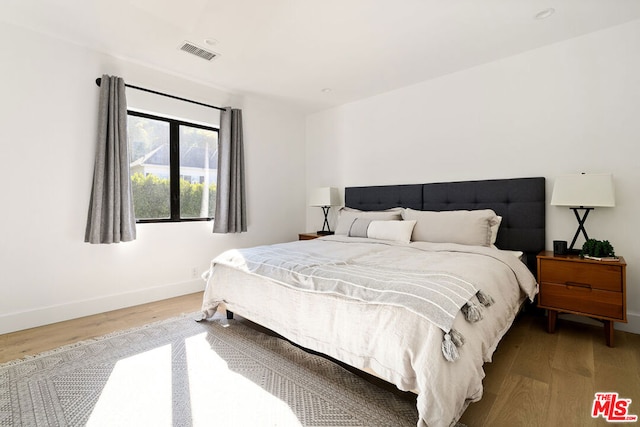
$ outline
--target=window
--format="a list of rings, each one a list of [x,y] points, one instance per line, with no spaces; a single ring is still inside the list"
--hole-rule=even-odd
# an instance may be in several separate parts
[[[131,165],[130,169],[136,222],[168,222],[202,220],[211,220],[215,211],[218,145],[218,129],[210,127],[132,111],[128,111],[128,135]]]

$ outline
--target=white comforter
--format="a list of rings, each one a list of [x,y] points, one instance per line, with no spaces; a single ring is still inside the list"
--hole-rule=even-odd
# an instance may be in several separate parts
[[[533,298],[537,291],[535,279],[523,264],[511,254],[497,249],[449,244],[432,244],[419,242],[401,244],[365,239],[331,236],[316,240],[293,242],[275,246],[302,253],[312,253],[332,263],[345,262],[350,264],[383,266],[399,270],[447,272],[469,281],[494,299],[494,305],[483,309],[483,320],[470,324],[459,313],[452,326],[466,338],[466,344],[459,349],[460,359],[454,362],[445,361],[441,349],[443,330],[422,317],[401,306],[367,301],[333,293],[319,293],[309,289],[301,290],[282,281],[263,278],[246,263],[241,251],[228,251],[212,261],[202,308],[206,317],[210,317],[221,302],[227,308],[286,337],[303,346],[329,355],[357,368],[373,372],[400,388],[417,392],[418,426],[448,426],[455,423],[470,402],[479,400],[482,395],[483,362],[489,361],[500,339],[510,326],[524,298]]]

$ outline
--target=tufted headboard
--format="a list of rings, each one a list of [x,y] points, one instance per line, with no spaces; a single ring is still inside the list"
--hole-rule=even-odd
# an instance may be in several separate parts
[[[363,210],[382,210],[400,206],[421,210],[437,211],[458,210],[493,209],[502,219],[495,245],[500,249],[524,251],[526,257],[525,261],[532,272],[536,273],[536,254],[545,249],[545,177],[523,178],[402,185],[355,187],[345,187],[345,206]]]

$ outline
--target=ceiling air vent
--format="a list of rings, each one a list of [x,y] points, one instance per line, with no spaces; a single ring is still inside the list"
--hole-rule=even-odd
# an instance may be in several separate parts
[[[189,42],[185,41],[180,47],[180,50],[184,51],[209,61],[215,58],[218,54],[212,52],[201,48]]]

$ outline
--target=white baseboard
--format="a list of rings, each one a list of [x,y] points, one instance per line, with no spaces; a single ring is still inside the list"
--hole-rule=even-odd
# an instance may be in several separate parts
[[[628,312],[627,317],[628,322],[626,323],[614,322],[614,329],[636,334],[640,334],[640,314],[636,313]],[[602,323],[584,316],[581,316],[569,314],[559,314],[559,318],[581,323],[592,325],[601,326]]]
[[[0,316],[0,334],[12,332],[68,320],[147,303],[201,291],[204,289],[204,281],[199,278],[193,280],[143,289],[125,293],[117,294],[86,300],[72,302],[65,304],[44,307],[27,311],[11,313]],[[194,307],[194,311],[200,310],[200,306]]]

